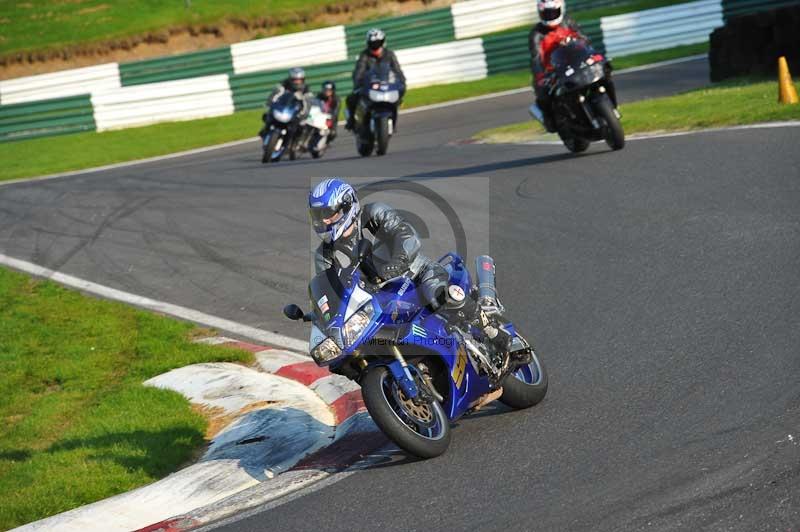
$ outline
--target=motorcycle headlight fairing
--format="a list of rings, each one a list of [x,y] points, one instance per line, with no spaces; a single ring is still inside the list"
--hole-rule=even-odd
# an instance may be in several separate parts
[[[360,310],[352,315],[349,320],[345,323],[342,333],[343,339],[346,346],[352,345],[362,334],[370,322],[374,311],[373,306],[368,304]]]
[[[369,97],[371,101],[378,102],[384,102],[393,103],[399,100],[399,91],[395,90],[385,91],[373,90],[369,90]]]
[[[294,113],[290,110],[279,109],[275,109],[273,112],[273,117],[277,120],[281,122],[286,123],[290,122],[292,118]]]
[[[342,351],[333,339],[329,337],[327,338],[310,351],[312,357],[318,365],[323,365],[339,357]]]

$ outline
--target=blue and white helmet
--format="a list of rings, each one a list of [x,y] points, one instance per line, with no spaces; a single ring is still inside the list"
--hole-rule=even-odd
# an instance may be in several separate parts
[[[326,243],[332,243],[336,241],[355,223],[357,230],[360,223],[361,208],[355,189],[349,184],[337,177],[324,180],[310,190],[309,197],[309,210],[312,226],[317,235]]]

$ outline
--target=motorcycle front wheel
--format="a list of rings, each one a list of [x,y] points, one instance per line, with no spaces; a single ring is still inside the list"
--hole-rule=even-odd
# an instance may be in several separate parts
[[[605,122],[604,133],[604,138],[608,146],[613,150],[619,150],[623,148],[625,144],[625,138],[623,128],[619,119],[614,111],[614,107],[610,98],[606,96],[600,99],[595,106],[598,115],[602,117]]]
[[[399,385],[385,366],[375,366],[368,371],[361,381],[362,396],[366,407],[372,418],[381,431],[402,449],[408,453],[421,458],[431,458],[443,454],[449,446],[451,436],[449,420],[440,404],[435,400],[431,403],[416,404],[404,395]]]
[[[383,117],[376,120],[376,129],[375,133],[377,145],[376,153],[380,156],[387,154],[390,136],[389,133],[389,120],[387,117]]]
[[[281,136],[272,132],[268,133],[269,138],[263,146],[262,163],[268,163],[272,161],[272,155],[279,140],[280,140]],[[279,158],[275,160],[276,163],[279,159]]]

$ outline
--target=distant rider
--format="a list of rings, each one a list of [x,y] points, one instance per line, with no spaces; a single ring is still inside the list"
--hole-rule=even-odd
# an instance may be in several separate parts
[[[311,189],[309,196],[309,211],[313,229],[322,242],[316,251],[314,259],[315,271],[319,273],[335,265],[341,268],[351,267],[357,259],[359,241],[365,237],[373,241],[373,252],[361,268],[371,275],[371,281],[376,284],[406,274],[412,279],[429,309],[436,311],[451,301],[448,289],[449,275],[441,264],[428,258],[421,253],[421,242],[415,228],[400,216],[398,212],[384,203],[372,203],[361,206],[355,189],[349,184],[338,178],[324,180]],[[507,332],[492,328],[493,342],[499,350],[508,352],[511,338]],[[489,323],[486,315],[496,311],[496,306],[487,306],[484,313],[478,311],[485,326]]]
[[[312,95],[306,83],[306,77],[304,69],[297,67],[293,67],[289,72],[287,77],[279,84],[274,88],[267,100],[266,104],[267,110],[262,116],[262,120],[264,125],[258,135],[263,139],[269,126],[271,119],[271,115],[270,111],[273,104],[286,92],[292,92],[297,100],[301,103],[301,109],[298,115],[298,119],[301,120],[307,115],[310,108],[308,98]]]
[[[348,131],[354,128],[355,110],[359,97],[359,91],[363,83],[365,75],[378,64],[388,64],[397,77],[402,87],[398,108],[405,93],[406,79],[395,53],[384,46],[386,38],[385,34],[381,29],[373,28],[368,31],[366,37],[366,47],[360,54],[352,75],[353,91],[346,99],[347,113],[347,122],[345,127]]]
[[[531,55],[531,66],[533,77],[533,83],[536,96],[536,103],[542,112],[544,125],[547,131],[552,133],[556,130],[553,116],[552,103],[549,93],[549,75],[553,69],[549,57],[562,40],[568,37],[573,37],[589,42],[588,38],[581,32],[579,26],[570,18],[565,16],[565,7],[564,0],[537,0],[537,8],[540,21],[532,28],[529,34],[529,48]],[[611,79],[609,66],[606,73],[609,92],[612,101],[616,106],[616,96],[613,83]]]
[[[329,80],[322,83],[320,94],[318,95],[321,103],[323,112],[331,114],[331,123],[329,126],[330,131],[328,139],[329,144],[335,139],[337,134],[337,125],[339,114],[340,104],[340,100],[336,93],[336,86],[334,82]]]

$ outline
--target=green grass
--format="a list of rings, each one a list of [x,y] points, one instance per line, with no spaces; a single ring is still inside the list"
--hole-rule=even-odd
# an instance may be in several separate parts
[[[612,64],[615,70],[619,70],[674,59],[707,53],[709,48],[709,44],[707,40],[706,42],[689,45],[684,45],[662,50],[647,52],[624,56],[612,59]]]
[[[692,0],[633,0],[633,1],[614,6],[601,7],[593,9],[589,9],[572,12],[569,11],[569,4],[567,4],[567,14],[575,19],[579,23],[584,21],[593,20],[603,17],[610,16],[656,8],[685,3]]]
[[[345,0],[91,0],[34,0],[12,1],[0,2],[0,56],[20,52],[54,50],[65,46],[90,44],[157,32],[164,32],[171,28],[190,25],[199,26],[219,23],[232,18],[247,20],[266,18],[270,20],[270,30],[279,33],[298,31],[322,24],[308,22],[310,17],[322,13],[330,6],[340,6],[348,4]],[[681,3],[675,0],[635,0],[616,6],[578,11],[570,14],[580,21],[590,20],[605,16]],[[358,9],[352,13],[354,21],[362,19]]]
[[[240,350],[191,343],[190,335],[198,332],[194,326],[116,303],[84,296],[54,284],[0,268],[0,455],[0,529],[4,530],[147,484],[176,470],[204,445],[205,420],[178,393],[141,386],[143,381],[168,370],[194,363],[212,361],[249,361],[252,355]]]
[[[53,49],[68,45],[85,44],[116,39],[181,26],[214,23],[232,17],[247,19],[266,17],[289,24],[284,29],[289,31],[306,16],[322,10],[327,6],[344,4],[342,0],[96,0],[66,0],[57,2],[50,0],[0,1],[0,56],[19,51]]]
[[[0,143],[0,159],[6,163],[0,166],[0,181],[81,169],[171,153],[231,141],[254,137],[260,125],[261,110],[239,112],[229,116],[181,122],[174,122],[100,133],[92,132],[13,142]],[[490,76],[482,80],[435,86],[409,90],[405,99],[404,108],[431,104],[530,86],[530,72],[525,69]],[[619,69],[704,52],[707,48],[707,43],[623,57],[614,60],[615,68]]]
[[[782,105],[777,102],[778,87],[776,82],[738,80],[678,95],[621,105],[622,121],[626,134],[631,134],[658,131],[676,131],[784,120],[800,120],[800,105]],[[491,142],[521,142],[533,140],[545,133],[538,122],[530,120],[510,125],[486,130],[477,134],[475,138]]]

